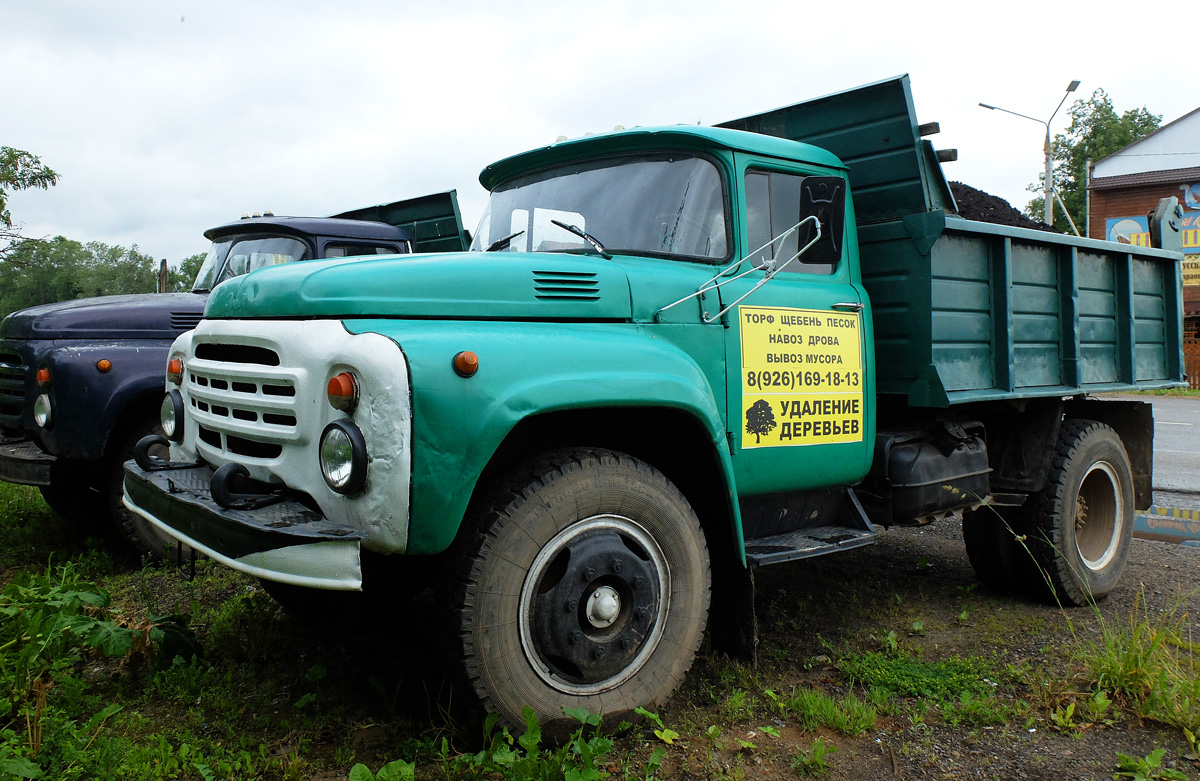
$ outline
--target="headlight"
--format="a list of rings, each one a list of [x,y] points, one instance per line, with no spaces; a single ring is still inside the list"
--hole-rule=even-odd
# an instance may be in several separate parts
[[[320,467],[325,480],[331,489],[341,494],[351,494],[361,490],[365,483],[367,460],[365,441],[358,427],[349,419],[342,419],[329,424],[322,433],[319,445],[319,455]]]
[[[160,410],[160,423],[166,437],[170,440],[178,442],[183,440],[184,426],[184,405],[180,392],[171,389],[164,397]]]
[[[33,415],[35,423],[42,428],[49,428],[52,416],[52,407],[49,396],[45,394],[37,396],[33,405]]]

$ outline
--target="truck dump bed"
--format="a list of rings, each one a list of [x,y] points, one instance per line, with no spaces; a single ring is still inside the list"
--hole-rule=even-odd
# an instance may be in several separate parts
[[[728,127],[775,135],[815,144],[834,152],[847,164],[858,224],[862,275],[874,312],[878,392],[902,396],[913,406],[941,407],[974,401],[1173,387],[1183,384],[1181,281],[1179,253],[965,220],[957,216],[953,198],[932,145],[920,136],[936,129],[917,125],[907,75],[722,125]]]

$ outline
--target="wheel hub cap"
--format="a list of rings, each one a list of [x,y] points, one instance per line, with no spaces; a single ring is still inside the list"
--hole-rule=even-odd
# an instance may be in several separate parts
[[[655,540],[637,523],[621,516],[599,515],[577,522],[557,534],[535,557],[522,585],[519,615],[522,645],[527,659],[541,678],[559,691],[574,694],[594,694],[614,688],[635,675],[661,640],[669,600],[670,578],[664,555]]]

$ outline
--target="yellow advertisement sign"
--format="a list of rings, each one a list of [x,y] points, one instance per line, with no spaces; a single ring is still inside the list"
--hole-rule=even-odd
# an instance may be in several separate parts
[[[864,434],[863,375],[861,316],[857,313],[775,307],[740,306],[738,310],[741,343],[742,393],[742,449],[863,441]]]
[[[1200,286],[1200,260],[1189,259],[1185,259],[1182,264],[1182,269],[1183,285],[1189,287]]]

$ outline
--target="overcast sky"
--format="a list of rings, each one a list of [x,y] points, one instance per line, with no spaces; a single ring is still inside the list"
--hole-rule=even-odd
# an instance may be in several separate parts
[[[919,120],[942,124],[934,146],[958,149],[959,161],[945,165],[946,175],[1024,206],[1042,164],[1043,124],[979,108],[980,101],[1047,119],[1073,78],[1082,81],[1077,97],[1104,87],[1119,110],[1146,106],[1169,122],[1200,106],[1185,39],[1172,26],[1184,17],[1116,3],[1073,4],[1041,2],[708,2],[455,2],[171,1],[7,2],[0,2],[0,74],[0,144],[30,151],[63,176],[56,188],[13,195],[9,209],[27,234],[131,246],[173,263],[207,247],[202,231],[252,211],[316,216],[456,188],[465,221],[473,230],[487,196],[476,180],[480,169],[496,159],[568,137],[622,126],[720,122],[905,73],[910,73]],[[1060,133],[1069,122],[1065,105],[1052,125]]]

